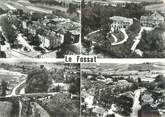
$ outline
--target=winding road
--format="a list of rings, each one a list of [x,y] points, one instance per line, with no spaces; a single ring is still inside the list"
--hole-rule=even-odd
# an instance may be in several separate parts
[[[110,44],[112,45],[113,45],[113,46],[122,44],[126,42],[128,38],[128,36],[125,30],[126,29],[121,28],[120,30],[124,35],[124,39],[122,41],[116,42],[119,40],[117,38],[113,33],[112,36],[114,38],[114,42]]]

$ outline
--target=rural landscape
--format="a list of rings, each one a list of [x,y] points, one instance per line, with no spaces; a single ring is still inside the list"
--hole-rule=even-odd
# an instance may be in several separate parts
[[[81,80],[82,84],[81,89],[81,109],[82,117],[164,117],[165,115],[165,76],[165,63],[153,62],[149,62],[141,63],[137,61],[133,63],[108,63],[86,64],[82,64],[82,76]]]
[[[3,117],[78,117],[80,114],[79,110],[80,110],[80,64],[67,64],[60,62],[55,63],[53,62],[34,62],[19,60],[14,61],[6,61],[0,62],[0,116]]]
[[[80,12],[80,0],[71,0],[67,1],[63,0],[59,1],[53,0],[44,1],[46,0],[1,0],[0,3],[0,58],[63,58],[66,54],[72,55],[81,53],[80,52]]]
[[[165,117],[165,60],[165,25],[165,0],[0,0],[0,117]]]
[[[165,36],[165,19],[165,5],[163,0],[83,0],[82,3],[82,53],[86,55],[96,55],[101,58],[165,58],[165,42],[164,44]]]

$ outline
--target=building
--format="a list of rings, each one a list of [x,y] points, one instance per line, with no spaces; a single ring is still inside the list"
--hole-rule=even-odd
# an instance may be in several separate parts
[[[120,6],[125,7],[127,3],[128,4],[140,4],[141,2],[140,1],[128,0],[109,0],[109,3],[110,5],[115,7]]]
[[[133,24],[133,19],[119,16],[112,16],[114,17],[110,17],[110,20],[114,21],[113,22],[111,25],[111,27],[115,29],[115,30],[119,30],[121,28],[126,28],[132,24]]]
[[[148,104],[152,105],[154,101],[153,97],[152,99],[152,94],[149,92],[145,92],[141,97],[143,104],[142,102],[143,105]]]
[[[96,107],[94,108],[93,108],[92,112],[95,117],[103,117],[103,116],[106,111],[104,108],[100,107]]]
[[[142,26],[151,27],[157,27],[159,24],[164,22],[164,17],[159,14],[159,13],[155,11],[154,13],[148,16],[141,16],[140,21],[140,22]]]
[[[133,84],[129,82],[126,80],[119,80],[117,83],[116,81],[114,87],[115,85],[115,89],[118,88],[122,89],[126,89],[132,87]]]
[[[49,49],[55,48],[59,46],[63,43],[64,36],[60,34],[53,31],[44,31],[46,30],[42,31],[45,33],[39,33],[39,37],[41,42],[41,46],[44,47],[48,48]]]

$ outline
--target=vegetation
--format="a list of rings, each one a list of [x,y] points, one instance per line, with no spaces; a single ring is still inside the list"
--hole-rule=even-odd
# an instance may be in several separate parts
[[[141,4],[126,4],[126,7],[118,6],[119,7],[105,6],[97,5],[93,5],[89,3],[87,4],[89,5],[82,5],[82,32],[84,36],[88,34],[88,33],[101,28],[105,23],[107,26],[110,21],[109,22],[109,17],[111,17],[115,15],[117,16],[121,16],[131,18],[135,18],[140,19],[140,15],[141,16],[147,13],[146,12],[143,5]]]
[[[7,12],[1,8],[0,9],[0,14],[3,14]]]
[[[75,5],[70,3],[69,6],[69,7],[67,11],[67,12],[71,14],[76,12],[77,8],[77,6]]]
[[[78,117],[79,115],[79,104],[77,104],[77,102],[72,100],[67,97],[67,95],[63,94],[59,94],[55,96],[54,96],[47,105],[47,109],[51,116],[52,117]]]
[[[47,1],[43,0],[28,0],[32,3],[42,3],[50,5],[61,5],[61,3],[57,1],[53,0],[45,0]]]
[[[14,46],[15,45],[17,45],[16,41],[17,35],[16,31],[12,26],[12,22],[10,22],[10,21],[7,17],[3,17],[5,18],[2,20],[1,26],[2,24],[2,29],[4,33],[5,37],[6,35],[7,40],[10,44]]]
[[[93,41],[93,38],[96,43],[94,49],[94,53],[97,54],[101,54],[106,57],[120,58],[124,58],[133,57],[135,56],[132,54],[130,49],[134,43],[133,40],[137,35],[139,32],[141,28],[139,20],[141,16],[146,14],[149,12],[145,11],[143,4],[126,4],[126,7],[118,6],[119,7],[107,6],[103,6],[95,4],[91,4],[90,2],[86,5],[82,4],[82,37],[87,35],[89,33],[96,30],[101,29],[101,31],[93,36],[94,37],[88,37],[89,41]],[[120,45],[112,46],[111,45],[111,44],[114,40],[112,36],[110,34],[108,38],[106,37],[108,32],[109,32],[111,27],[110,26],[112,22],[109,19],[109,17],[115,16],[121,16],[131,18],[135,19],[134,20],[133,24],[129,27],[126,30],[127,33],[129,38],[128,38],[127,42],[124,43]],[[91,46],[90,42],[85,41],[85,39],[82,39],[82,43],[87,50],[90,51],[90,46]],[[121,39],[123,39],[123,34],[119,33],[115,33],[115,35]]]
[[[6,91],[8,90],[8,86],[6,81],[2,80],[1,85],[2,92],[1,96],[6,96]]]
[[[161,57],[165,57],[164,51],[165,49],[165,44],[164,37],[165,39],[164,35],[165,37],[164,33],[165,31],[164,26],[165,24],[163,23],[161,24],[160,24],[158,28],[157,28],[152,31],[143,31],[142,36],[142,38],[138,46],[138,48],[142,50],[144,53],[144,57],[150,58],[151,56],[151,58],[155,57],[155,58],[159,57],[157,58]]]
[[[73,80],[70,86],[69,91],[71,94],[78,94],[79,96],[80,92],[80,79],[78,77],[77,79],[74,79],[74,82]]]
[[[27,85],[25,89],[25,92],[28,93],[44,93],[48,92],[49,87],[51,83],[48,72],[46,69],[47,68],[41,68],[39,69],[34,70],[30,73],[29,73],[26,81],[26,85]]]

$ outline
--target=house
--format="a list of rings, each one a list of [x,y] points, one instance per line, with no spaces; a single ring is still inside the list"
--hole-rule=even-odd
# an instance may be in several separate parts
[[[118,30],[122,28],[126,28],[132,24],[133,24],[133,19],[119,16],[112,16],[114,17],[110,17],[110,20],[114,21],[113,22],[111,25],[111,27],[115,29],[116,30]]]
[[[143,105],[147,104],[151,104],[149,105],[153,104],[154,100],[152,97],[152,94],[149,92],[145,92],[141,97],[143,104]]]
[[[105,6],[108,6],[110,4],[106,1],[100,0],[95,0],[90,2],[93,4],[97,4]]]
[[[59,46],[63,43],[63,40],[64,36],[53,31],[49,31],[43,30],[44,31],[41,30],[40,34],[39,32],[39,37],[41,41],[41,46],[44,47],[49,48],[47,49],[55,48]]]
[[[119,80],[115,85],[116,88],[119,87],[122,89],[125,89],[132,86],[132,83],[131,83],[126,80]]]
[[[140,21],[140,22],[142,26],[151,27],[157,27],[159,24],[164,22],[164,17],[159,14],[159,13],[155,11],[154,13],[148,16],[141,16]]]
[[[92,111],[93,115],[96,117],[103,117],[103,116],[106,111],[104,108],[100,107],[94,107]]]
[[[140,2],[138,1],[124,0],[114,0],[116,1],[112,0],[108,2],[110,3],[110,5],[114,7],[120,6],[125,7],[127,3],[128,4],[133,4],[131,3],[136,4],[140,4]]]
[[[94,96],[90,96],[92,95],[89,96],[84,99],[84,101],[87,105],[88,106],[92,106],[94,101]]]

